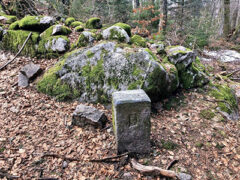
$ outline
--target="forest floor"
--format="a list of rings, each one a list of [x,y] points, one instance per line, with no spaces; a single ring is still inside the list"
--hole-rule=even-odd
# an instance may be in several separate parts
[[[74,127],[70,130],[71,116],[79,102],[57,102],[52,98],[40,93],[36,89],[36,81],[32,82],[28,88],[20,88],[16,85],[18,77],[18,73],[21,67],[31,62],[39,64],[45,70],[50,67],[57,61],[56,59],[48,60],[43,59],[39,60],[22,57],[18,57],[14,63],[10,64],[7,68],[0,72],[0,173],[4,170],[9,174],[17,176],[21,179],[57,178],[62,179],[116,179],[120,178],[141,179],[161,179],[158,178],[143,176],[132,168],[130,164],[122,166],[118,163],[93,163],[88,160],[102,158],[116,155],[114,135],[111,126],[111,111],[100,104],[94,106],[104,111],[108,117],[109,121],[106,129],[96,129],[90,126],[83,128]],[[240,179],[240,121],[230,121],[220,118],[218,114],[214,117],[203,116],[203,110],[214,109],[216,105],[208,95],[207,88],[201,88],[188,91],[182,91],[170,98],[160,103],[155,104],[155,110],[153,111],[151,120],[152,124],[152,153],[148,156],[139,157],[138,161],[143,164],[148,165],[155,165],[164,168],[175,159],[179,160],[172,170],[186,172],[192,175],[194,179],[222,179],[220,180],[228,179],[235,180]],[[230,71],[237,67],[240,67],[240,63],[226,63],[223,65],[214,61],[206,63],[214,73],[219,72],[223,70],[223,66]],[[1,52],[0,64],[1,64],[14,56],[12,54]],[[77,161],[64,160],[62,157],[75,158]],[[47,154],[54,154],[58,156],[54,156],[43,156]]]

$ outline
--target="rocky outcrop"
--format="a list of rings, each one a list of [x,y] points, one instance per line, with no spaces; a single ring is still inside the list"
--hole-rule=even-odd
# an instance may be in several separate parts
[[[170,46],[166,48],[167,58],[169,62],[175,65],[178,70],[179,75],[180,85],[183,88],[187,89],[196,87],[200,87],[208,83],[209,81],[207,75],[203,72],[205,72],[205,68],[200,62],[199,58],[197,58],[195,53],[193,51],[182,46]]]
[[[178,73],[174,65],[167,63],[161,63],[145,49],[140,49],[136,52],[127,48],[119,48],[116,43],[110,42],[105,43],[101,43],[90,48],[77,50],[70,54],[67,58],[62,60],[49,70],[38,83],[38,90],[42,92],[56,97],[61,100],[72,99],[78,99],[82,101],[95,102],[109,102],[113,92],[121,90],[134,89],[144,89],[153,101],[169,95],[177,89],[179,85],[178,77]]]

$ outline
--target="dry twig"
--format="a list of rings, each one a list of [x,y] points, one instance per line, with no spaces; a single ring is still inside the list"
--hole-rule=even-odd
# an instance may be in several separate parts
[[[30,32],[24,43],[21,48],[18,52],[13,59],[7,62],[3,65],[0,67],[0,71],[3,69],[9,64],[14,61],[17,57],[22,51],[24,48],[27,42],[28,41],[32,34],[32,32]]]

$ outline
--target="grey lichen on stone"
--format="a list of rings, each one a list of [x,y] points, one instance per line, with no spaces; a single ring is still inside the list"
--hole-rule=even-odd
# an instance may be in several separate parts
[[[67,57],[63,66],[56,74],[59,79],[62,82],[68,85],[73,90],[78,92],[77,98],[82,101],[95,102],[109,102],[113,92],[121,90],[144,89],[149,96],[154,100],[156,100],[169,95],[177,89],[179,84],[177,72],[169,71],[159,62],[157,62],[149,52],[141,48],[136,51],[128,48],[120,48],[113,42],[103,42],[90,48],[80,49],[74,51]],[[42,87],[42,91],[45,92],[44,87]]]
[[[110,40],[116,40],[120,42],[122,42],[129,43],[130,39],[130,38],[126,31],[122,28],[118,26],[112,26],[106,29],[102,32],[103,38],[107,40],[107,39]]]
[[[151,106],[151,100],[143,90],[140,89],[138,90],[121,91],[113,93],[112,101],[113,113],[112,111],[113,117],[113,126],[115,134],[117,145],[117,152],[120,154],[126,152],[149,153],[151,149],[150,142],[150,138],[151,124],[150,120]]]

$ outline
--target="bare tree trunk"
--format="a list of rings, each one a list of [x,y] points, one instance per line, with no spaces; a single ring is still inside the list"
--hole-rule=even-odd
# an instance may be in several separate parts
[[[230,0],[224,0],[224,20],[223,33],[225,38],[228,38],[230,33],[230,26],[231,28],[230,23]]]

